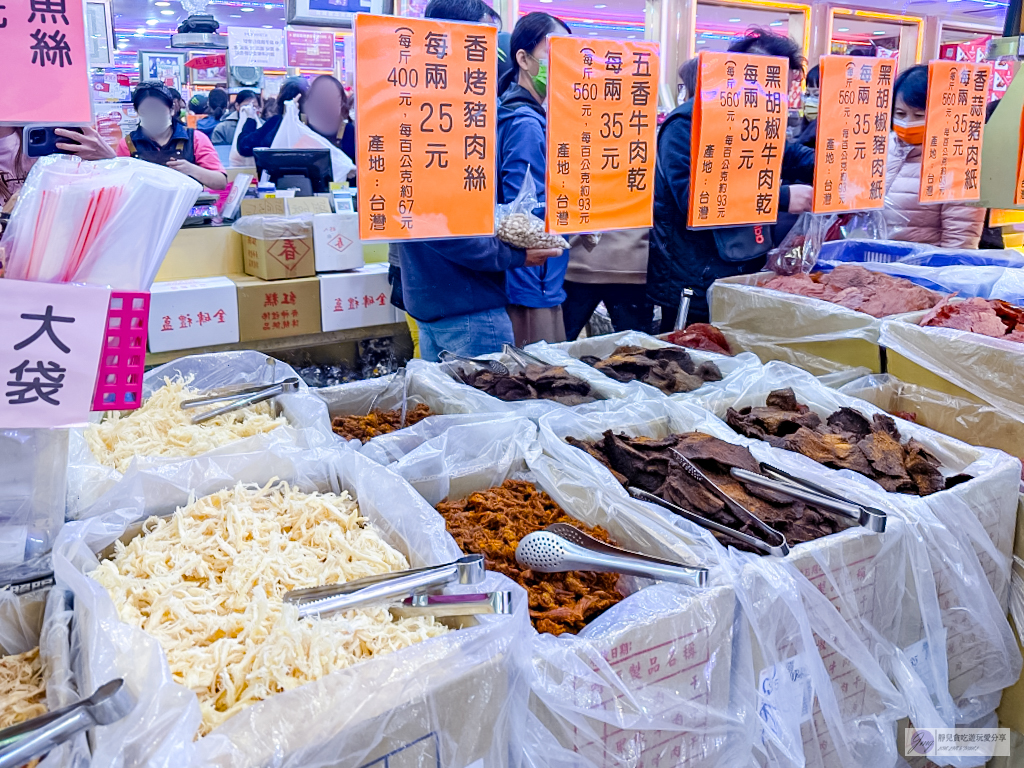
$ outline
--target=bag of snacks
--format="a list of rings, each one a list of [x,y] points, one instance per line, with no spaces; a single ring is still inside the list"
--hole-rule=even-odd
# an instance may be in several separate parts
[[[291,367],[253,350],[186,356],[149,371],[144,378],[143,405],[136,411],[95,414],[96,421],[84,429],[71,430],[68,476],[68,519],[77,519],[91,515],[89,508],[106,495],[115,493],[122,503],[132,504],[140,493],[147,512],[168,512],[187,502],[191,493],[205,494],[232,480],[258,481],[275,476],[289,479],[295,472],[287,453],[269,454],[265,449],[274,445],[293,446],[296,450],[326,446],[334,443],[323,404],[299,378],[299,390],[198,425],[191,424],[191,417],[204,409],[182,410],[180,402],[217,388],[263,384],[298,376]]]
[[[94,734],[92,768],[274,765],[283,768],[374,765],[402,761],[411,765],[500,766],[521,749],[519,729],[525,715],[526,691],[515,657],[526,631],[525,592],[502,575],[489,572],[481,584],[447,586],[447,594],[511,591],[512,614],[478,615],[465,624],[442,625],[431,616],[396,618],[384,606],[366,607],[331,616],[302,618],[281,601],[285,590],[449,562],[460,556],[437,515],[403,480],[353,450],[307,451],[290,485],[265,477],[260,485],[231,484],[178,510],[173,520],[154,519],[132,526],[148,509],[109,507],[103,514],[67,524],[54,552],[55,577],[74,593],[78,630],[75,649],[85,681],[123,675],[139,700],[127,718]],[[197,554],[215,578],[191,580],[186,598],[176,592],[178,582],[159,574],[187,569]],[[168,611],[148,615],[148,596],[157,595]]]
[[[819,252],[828,235],[829,231],[838,219],[836,214],[814,214],[809,212],[800,214],[795,224],[786,235],[781,245],[769,252],[766,269],[780,275],[791,275],[801,273],[810,273],[817,262]]]
[[[497,205],[495,211],[495,225],[497,238],[516,248],[525,249],[568,249],[570,245],[566,239],[560,236],[546,233],[544,221],[532,212],[539,204],[534,181],[528,165],[521,189],[512,203]]]

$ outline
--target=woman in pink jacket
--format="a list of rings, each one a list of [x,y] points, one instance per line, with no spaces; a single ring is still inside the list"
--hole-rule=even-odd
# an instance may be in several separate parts
[[[906,70],[897,78],[894,89],[893,131],[890,136],[884,212],[890,239],[923,243],[950,248],[977,249],[982,231],[986,209],[965,204],[921,204],[919,200],[926,108],[928,70],[926,65],[917,65]]]

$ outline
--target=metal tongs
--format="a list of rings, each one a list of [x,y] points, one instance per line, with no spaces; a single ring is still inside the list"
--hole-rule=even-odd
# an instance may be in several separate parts
[[[551,364],[539,358],[517,346],[508,344],[504,344],[503,349],[503,353],[509,356],[525,369],[530,364],[551,367]]]
[[[492,373],[505,376],[510,375],[509,369],[499,361],[473,358],[457,354],[444,349],[439,356],[442,363],[452,364],[456,362],[484,369]],[[452,366],[447,370],[451,370]]]
[[[193,417],[192,424],[199,424],[230,412],[271,399],[280,395],[299,391],[299,378],[291,377],[278,382],[237,388],[233,388],[229,391],[222,390],[207,394],[181,403],[181,409],[186,410],[214,403],[232,401],[223,406]]]
[[[691,566],[619,548],[603,542],[568,524],[556,523],[524,536],[516,548],[516,558],[519,564],[534,571],[546,573],[574,571],[612,572],[702,587],[706,585],[708,573],[706,568]]]
[[[784,557],[789,554],[790,548],[783,534],[765,523],[752,512],[728,495],[691,461],[674,449],[670,449],[685,472],[709,491],[717,495],[738,518],[750,520],[762,533],[764,539],[758,538],[734,529],[673,504],[655,495],[634,487],[627,488],[628,492],[635,498],[656,504],[700,526],[735,539],[759,550],[775,556]]]
[[[454,583],[470,585],[482,582],[485,576],[484,557],[478,554],[465,556],[453,562],[440,565],[376,575],[344,583],[289,591],[284,597],[284,602],[297,605],[300,618],[317,615],[321,616],[384,603],[400,603],[389,607],[393,614],[401,617],[413,615],[454,616],[485,613],[508,613],[511,609],[511,592],[502,592],[467,595],[429,595],[426,591]]]
[[[372,413],[378,401],[384,394],[390,390],[390,385],[397,382],[401,384],[402,392],[400,410],[401,414],[399,428],[404,428],[406,424],[408,405],[408,385],[407,370],[404,366],[397,369],[391,382],[379,390],[373,397],[367,410],[367,415]]]
[[[879,509],[859,504],[812,482],[789,474],[777,468],[762,462],[759,467],[766,475],[761,475],[738,468],[731,468],[731,475],[740,481],[756,485],[783,495],[815,505],[823,510],[852,521],[873,532],[882,533],[886,530],[887,514]]]
[[[109,725],[125,717],[135,706],[136,700],[122,679],[117,678],[99,687],[92,695],[73,704],[0,731],[0,768],[18,768],[35,758],[40,757],[84,730],[96,726]]]

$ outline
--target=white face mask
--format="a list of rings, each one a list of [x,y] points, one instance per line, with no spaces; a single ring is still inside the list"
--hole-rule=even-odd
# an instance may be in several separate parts
[[[154,114],[148,112],[144,115],[140,116],[140,124],[144,132],[152,136],[161,134],[167,130],[171,125],[171,116],[170,112],[165,112]]]

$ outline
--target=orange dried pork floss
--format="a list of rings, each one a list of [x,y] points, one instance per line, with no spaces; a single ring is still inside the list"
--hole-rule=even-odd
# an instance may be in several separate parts
[[[514,555],[519,542],[526,535],[555,523],[570,524],[607,543],[614,543],[602,528],[585,525],[566,514],[548,495],[530,482],[507,480],[500,486],[476,493],[460,501],[444,501],[436,507],[445,519],[448,530],[465,553],[484,554],[487,569],[501,572],[528,590],[531,619],[538,632],[556,635],[579,632],[593,619],[625,597],[616,587],[619,574],[575,571],[560,573],[536,573],[519,565]]]

